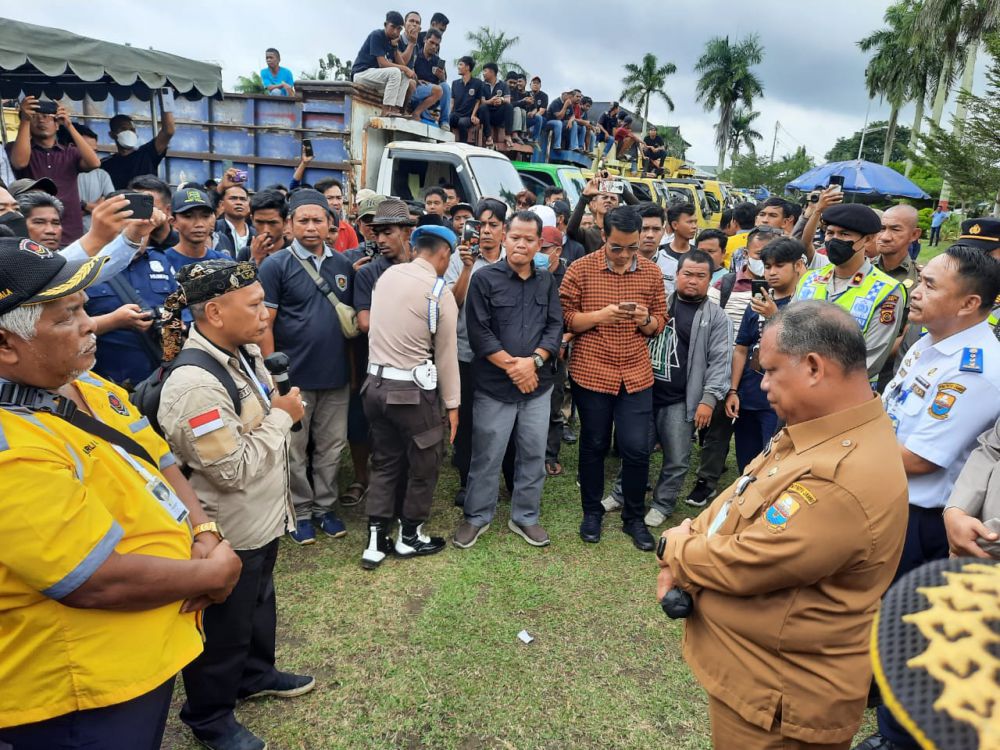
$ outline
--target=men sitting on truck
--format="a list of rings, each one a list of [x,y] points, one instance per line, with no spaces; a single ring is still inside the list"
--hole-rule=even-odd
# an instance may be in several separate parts
[[[352,79],[357,82],[361,81],[384,87],[382,116],[406,116],[404,109],[406,103],[415,91],[416,85],[416,74],[403,60],[399,47],[401,34],[404,22],[402,15],[396,11],[389,11],[386,15],[383,29],[376,29],[369,34],[358,53],[352,68]]]
[[[469,56],[464,56],[457,61],[457,69],[460,77],[452,82],[452,111],[450,125],[453,130],[457,130],[459,142],[468,142],[469,131],[480,124],[479,114],[480,106],[484,99],[485,90],[482,81],[473,77],[472,72],[475,67],[475,60]]]

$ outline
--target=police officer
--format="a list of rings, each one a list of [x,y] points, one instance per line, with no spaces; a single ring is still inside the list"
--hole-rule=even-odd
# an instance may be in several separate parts
[[[237,700],[260,695],[298,696],[314,688],[314,678],[281,672],[275,668],[276,605],[273,572],[280,538],[294,517],[288,488],[287,443],[292,424],[302,418],[304,411],[298,387],[283,396],[275,393],[257,347],[266,330],[268,313],[254,263],[217,259],[182,266],[177,277],[181,290],[167,301],[168,307],[186,306],[195,318],[183,351],[200,352],[221,366],[238,388],[240,409],[238,414],[224,384],[213,373],[199,366],[182,365],[173,369],[163,385],[157,417],[175,454],[191,472],[190,480],[205,511],[237,551],[244,565],[238,583],[226,602],[208,608],[204,615],[205,651],[183,671],[187,699],[180,716],[204,746],[221,750],[263,748],[266,744],[238,722],[233,713]]]
[[[900,334],[893,346],[893,353],[885,360],[878,379],[877,390],[880,394],[894,374],[898,360],[897,354],[905,352],[920,336],[920,327],[907,325],[909,295],[920,279],[916,262],[908,255],[911,244],[919,239],[918,212],[912,205],[900,204],[887,209],[881,216],[882,227],[876,239],[875,246],[877,254],[872,260],[873,265],[900,283],[903,298],[900,306],[901,322]]]
[[[927,562],[948,557],[949,548],[942,512],[959,472],[976,443],[976,438],[1000,416],[1000,343],[992,335],[986,319],[1000,288],[1000,263],[978,249],[954,245],[928,263],[921,272],[921,281],[911,294],[910,321],[927,332],[906,354],[896,375],[887,386],[882,400],[895,431],[909,486],[909,517],[905,544],[897,575],[901,576]],[[886,750],[890,748],[916,748],[916,744],[895,720],[884,705],[878,711],[880,733],[859,746],[865,750]]]
[[[460,392],[457,352],[457,305],[443,278],[456,243],[455,233],[443,226],[420,226],[412,232],[414,261],[393,266],[382,274],[373,293],[369,335],[369,374],[361,390],[365,411],[371,425],[372,465],[367,503],[369,538],[361,559],[364,568],[375,569],[390,552],[406,557],[434,554],[445,548],[444,538],[424,535],[422,527],[429,515],[443,452],[444,426],[441,413],[442,402],[447,411],[451,442],[457,429]],[[389,539],[390,524],[398,516],[400,524],[395,544]],[[407,486],[400,508],[396,501],[397,489],[403,482]]]
[[[118,387],[91,373],[96,347],[93,321],[84,311],[85,291],[97,277],[104,258],[71,262],[27,239],[0,238],[0,493],[5,511],[0,516],[0,731],[0,746],[29,750],[126,747],[147,750],[159,749],[176,673],[203,650],[194,611],[224,600],[239,577],[240,561],[230,547],[205,528],[207,518],[168,447]]]
[[[990,253],[995,259],[1000,260],[1000,220],[990,217],[983,217],[965,220],[961,225],[961,234],[956,244],[967,245]],[[1000,296],[994,302],[992,311],[988,317],[988,322],[995,336],[1000,340]]]
[[[903,291],[896,280],[874,267],[866,256],[866,251],[875,241],[882,228],[881,220],[873,210],[861,204],[836,204],[824,210],[821,217],[825,225],[825,246],[829,264],[822,268],[808,272],[799,283],[795,299],[828,300],[848,311],[857,323],[865,338],[867,349],[867,365],[870,378],[876,379],[884,362],[889,357],[902,325],[901,305],[904,301]]]
[[[850,314],[828,303],[812,301],[786,305],[765,328],[758,356],[765,375],[761,385],[785,426],[746,468],[743,475],[695,519],[663,533],[658,596],[676,586],[692,594],[694,607],[685,629],[684,656],[708,694],[714,748],[754,750],[779,747],[846,749],[860,723],[870,683],[869,634],[879,599],[888,587],[901,552],[906,522],[906,480],[901,459],[886,449],[893,441],[892,426],[867,382],[865,342]]]

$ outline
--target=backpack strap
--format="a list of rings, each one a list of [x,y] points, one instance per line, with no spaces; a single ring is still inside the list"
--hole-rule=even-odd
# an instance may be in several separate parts
[[[167,371],[162,375],[164,382],[171,372],[181,366],[195,366],[208,372],[216,378],[224,387],[232,402],[234,410],[239,417],[241,413],[241,401],[238,388],[231,374],[223,364],[203,350],[191,348],[184,348],[169,364]],[[252,358],[246,357],[252,366]]]

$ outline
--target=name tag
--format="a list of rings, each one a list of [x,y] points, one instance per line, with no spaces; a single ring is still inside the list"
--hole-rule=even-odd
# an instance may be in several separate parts
[[[186,507],[167,484],[147,470],[126,451],[118,445],[112,445],[115,451],[146,481],[146,489],[149,494],[177,524],[185,522],[189,514]]]
[[[726,501],[715,518],[713,520],[707,532],[706,536],[709,538],[715,534],[723,524],[727,518],[731,503],[731,501]]]

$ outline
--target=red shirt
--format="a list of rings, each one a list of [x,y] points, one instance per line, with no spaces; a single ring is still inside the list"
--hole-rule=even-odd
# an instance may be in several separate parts
[[[33,179],[48,178],[55,182],[58,192],[57,197],[64,205],[62,220],[63,233],[62,238],[62,246],[68,245],[83,235],[82,211],[77,183],[81,154],[75,145],[62,146],[57,143],[50,149],[45,149],[32,142],[28,167],[15,171],[18,178],[29,177]]]
[[[345,220],[340,220],[337,239],[333,248],[338,252],[343,252],[349,249],[356,248],[359,244],[359,240],[352,226]]]
[[[623,275],[610,269],[605,250],[602,248],[570,264],[560,287],[560,299],[567,331],[571,329],[573,320],[577,314],[597,311],[611,304],[634,302],[646,306],[659,323],[652,336],[659,335],[667,320],[666,298],[661,272],[656,264],[637,255],[633,264]],[[599,325],[575,336],[569,367],[570,376],[583,387],[602,393],[618,394],[623,384],[630,394],[653,386],[653,373],[648,351],[648,338],[633,322],[619,322]]]

